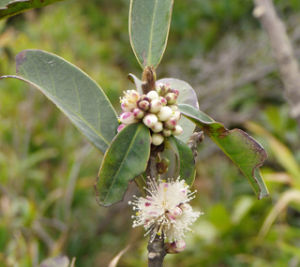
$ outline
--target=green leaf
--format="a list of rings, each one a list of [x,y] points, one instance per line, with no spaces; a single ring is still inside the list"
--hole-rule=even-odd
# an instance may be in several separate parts
[[[110,102],[105,94],[99,86],[88,76],[74,65],[55,55],[39,50],[24,50],[16,56],[16,64],[18,76],[9,75],[0,78],[15,78],[26,82],[32,85],[38,89],[50,99],[94,145],[104,153],[115,135],[118,124],[116,114]]]
[[[179,163],[178,161],[179,169],[179,176],[186,181],[187,184],[192,185],[194,181],[196,172],[195,167],[195,163],[193,154],[192,150],[188,147],[189,146],[180,140],[174,137],[169,137],[170,144],[176,149],[178,155],[177,159],[178,157]]]
[[[178,79],[170,78],[165,78],[157,81],[157,85],[159,83],[168,84],[172,89],[176,89],[179,90],[178,104],[187,104],[192,106],[197,109],[199,109],[199,106],[196,93],[195,92],[191,85],[184,81]],[[179,124],[183,129],[183,133],[177,137],[179,138],[179,139],[185,142],[187,142],[194,131],[195,127],[195,124],[193,123],[188,119],[182,116],[182,117],[179,122]]]
[[[206,133],[222,150],[239,168],[241,171],[248,179],[259,199],[268,196],[268,191],[262,178],[259,172],[259,168],[268,156],[262,146],[246,133],[239,129],[227,130],[222,124],[215,121],[204,113],[189,105],[181,104],[179,108],[183,115],[190,119],[192,121]]]
[[[100,168],[98,177],[99,177],[96,187],[99,202],[103,205],[107,206],[121,200],[128,186],[128,182],[145,171],[150,154],[150,131],[144,124],[139,123],[137,124],[132,124],[127,126],[116,135],[105,154]]]
[[[168,138],[166,138],[164,144],[164,150],[161,152],[160,153],[162,159],[164,158],[169,160],[169,162],[168,169],[166,173],[161,174],[161,179],[176,178],[180,175],[180,168],[179,153],[176,145],[174,141],[172,143],[172,139]]]
[[[130,4],[129,19],[129,33],[131,45],[135,55],[139,63],[142,67],[150,66],[157,67],[162,57],[166,47],[169,31],[173,5],[173,0],[131,0]]]
[[[6,18],[23,12],[34,8],[40,8],[48,5],[62,0],[12,0],[1,0],[0,3],[0,19]]]

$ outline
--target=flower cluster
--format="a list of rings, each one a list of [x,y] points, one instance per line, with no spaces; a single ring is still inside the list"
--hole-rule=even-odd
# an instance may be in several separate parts
[[[156,89],[141,95],[135,90],[131,90],[125,91],[124,96],[120,101],[123,112],[118,119],[122,124],[118,127],[118,131],[122,130],[126,125],[141,121],[149,128],[151,129],[152,137],[152,144],[157,146],[163,143],[165,137],[168,137],[172,135],[180,135],[183,131],[182,127],[177,124],[181,116],[179,109],[178,111],[177,100],[180,91],[171,88],[163,84],[159,84]]]
[[[144,226],[146,231],[146,235],[150,233],[152,242],[156,235],[161,236],[170,244],[170,248],[178,252],[184,249],[185,243],[183,239],[185,236],[186,232],[192,230],[188,227],[203,213],[193,211],[192,207],[187,203],[194,198],[194,192],[191,192],[188,185],[184,181],[178,178],[177,180],[159,181],[158,182],[150,180],[146,189],[149,194],[145,197],[138,197],[134,196],[134,200],[128,203],[133,206],[133,210],[136,210],[136,215],[132,216],[134,220],[133,227]]]

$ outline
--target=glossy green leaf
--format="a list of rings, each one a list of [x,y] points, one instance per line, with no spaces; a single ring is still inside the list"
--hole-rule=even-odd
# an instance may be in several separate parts
[[[12,0],[1,0],[0,3],[0,19],[1,19],[15,15],[34,8],[40,8],[48,5],[62,0]]]
[[[196,93],[195,92],[191,85],[184,81],[178,79],[170,78],[165,78],[157,81],[157,83],[159,83],[168,84],[172,89],[176,89],[179,90],[178,104],[187,104],[192,106],[197,109],[199,109],[199,106]],[[187,142],[194,131],[195,127],[195,124],[193,123],[188,119],[182,116],[179,122],[179,126],[180,124],[184,130],[182,134],[178,136],[179,139],[185,142]]]
[[[169,140],[172,146],[175,147],[178,157],[179,172],[179,176],[186,181],[187,184],[192,185],[194,181],[196,172],[195,167],[195,163],[193,154],[192,150],[188,147],[189,146],[180,140],[174,137],[170,137]]]
[[[261,145],[245,132],[239,129],[228,130],[220,123],[215,121],[207,115],[199,110],[189,105],[181,104],[179,107],[182,114],[191,120],[205,132],[222,150],[239,168],[243,174],[247,177],[254,190],[257,194],[259,199],[268,196],[268,191],[262,178],[259,172],[259,168],[263,163],[267,157],[267,154]]]
[[[53,54],[38,50],[24,50],[16,56],[17,76],[9,75],[0,78],[15,78],[26,82],[32,85],[38,89],[50,99],[94,145],[104,153],[115,135],[118,124],[117,117],[112,105],[105,94],[96,82],[75,66],[61,58]]]
[[[173,5],[173,0],[131,0],[130,4],[129,19],[129,33],[131,45],[135,55],[142,68],[149,66],[157,67],[162,57],[166,47],[169,31]]]
[[[105,154],[100,168],[98,177],[99,177],[96,188],[98,199],[101,204],[107,206],[121,200],[128,186],[128,182],[145,171],[146,169],[150,153],[150,130],[144,125],[140,123],[136,124],[132,124],[127,126],[116,135]]]

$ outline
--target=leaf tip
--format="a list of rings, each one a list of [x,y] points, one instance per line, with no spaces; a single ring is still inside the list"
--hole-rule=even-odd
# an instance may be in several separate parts
[[[262,200],[261,199],[269,197],[269,193],[264,193],[260,192],[260,194],[258,196],[258,200]]]
[[[19,73],[19,66],[24,62],[26,58],[27,50],[24,50],[22,51],[16,55],[16,59],[15,57],[16,63],[16,72]]]
[[[98,188],[99,176],[97,176],[96,181],[94,184],[94,189],[96,201],[97,202],[99,206],[106,207],[110,206],[111,204],[106,203],[101,200],[100,192],[99,192]]]

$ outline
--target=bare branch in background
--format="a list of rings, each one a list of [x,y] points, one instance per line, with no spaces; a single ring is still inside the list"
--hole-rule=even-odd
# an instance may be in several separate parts
[[[291,107],[291,114],[297,121],[300,126],[300,75],[299,66],[296,58],[294,54],[292,46],[283,23],[278,16],[274,7],[272,0],[254,0],[255,4],[255,8],[253,13],[255,17],[259,19],[263,27],[266,31],[268,35],[271,45],[274,56],[277,62],[283,83],[284,84],[285,94],[289,103]]]
[[[162,65],[163,71],[169,75],[188,81],[193,86],[196,91],[200,105],[201,110],[208,113],[218,121],[222,121],[228,126],[234,126],[242,124],[246,121],[254,119],[261,115],[261,110],[257,108],[257,105],[247,106],[247,110],[233,109],[233,105],[240,102],[246,95],[242,93],[245,87],[251,86],[255,87],[252,95],[259,95],[259,99],[275,99],[282,102],[282,86],[277,77],[269,74],[276,73],[277,65],[273,57],[269,47],[269,41],[264,31],[249,30],[240,36],[232,33],[227,33],[220,39],[211,52],[205,54],[198,52],[187,64],[191,68],[184,68],[179,64],[172,64]],[[296,13],[288,17],[286,24],[289,29],[290,37],[295,49],[295,54],[298,59],[300,58],[300,14]],[[248,103],[252,104],[250,98]]]

